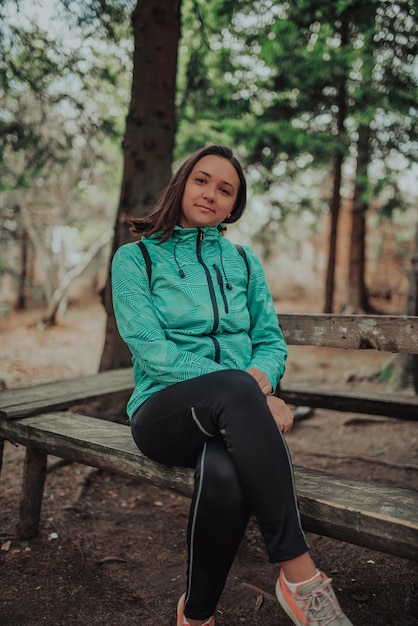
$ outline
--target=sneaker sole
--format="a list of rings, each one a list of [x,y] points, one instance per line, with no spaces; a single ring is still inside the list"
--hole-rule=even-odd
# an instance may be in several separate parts
[[[304,626],[303,622],[299,621],[297,617],[294,614],[291,608],[288,604],[282,593],[280,583],[280,579],[277,580],[276,587],[276,596],[281,606],[288,616],[293,622],[297,626]]]
[[[177,606],[177,626],[183,626],[183,614],[184,608],[185,596],[185,592],[179,599]]]
[[[177,626],[183,626],[184,618],[184,610],[185,598],[186,594],[184,593],[180,598],[178,602],[177,609]],[[210,623],[209,621],[209,626],[215,626],[215,619],[216,618],[212,617]]]

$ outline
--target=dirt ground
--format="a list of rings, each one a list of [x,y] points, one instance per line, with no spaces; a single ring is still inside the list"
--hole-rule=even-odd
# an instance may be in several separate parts
[[[184,588],[186,552],[185,536],[189,501],[137,480],[128,479],[75,464],[63,465],[55,458],[50,458],[39,537],[31,541],[18,541],[14,537],[24,450],[6,443],[0,487],[0,626],[175,626],[175,605]],[[295,464],[354,477],[418,489],[418,424],[383,418],[316,410],[310,418],[297,423],[287,438]],[[104,315],[98,302],[86,307],[70,309],[57,328],[44,329],[38,322],[39,313],[9,315],[0,319],[0,386],[9,388],[96,372],[102,347]],[[318,564],[331,577],[343,608],[355,626],[411,626],[418,623],[418,570],[412,562],[323,537],[308,535],[313,555]],[[273,598],[277,568],[268,563],[257,526],[251,521],[218,608],[217,625],[222,626],[290,626],[290,622]],[[392,360],[391,355],[291,347],[287,379],[367,386],[388,390],[388,385],[377,376]]]

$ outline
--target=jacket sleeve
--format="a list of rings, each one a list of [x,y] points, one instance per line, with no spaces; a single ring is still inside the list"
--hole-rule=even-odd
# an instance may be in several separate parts
[[[151,378],[163,384],[169,385],[205,374],[226,369],[208,358],[196,355],[190,352],[178,349],[174,342],[167,340],[164,331],[159,322],[154,307],[144,260],[135,244],[128,244],[118,249],[112,261],[112,285],[113,305],[119,333],[131,351],[134,364],[142,370]]]
[[[274,390],[285,372],[285,365],[288,352],[284,337],[278,322],[278,317],[260,260],[251,248],[245,247],[249,268],[249,281],[247,295],[248,306],[250,315],[250,334],[252,342],[252,355],[250,367],[258,368],[266,374]]]

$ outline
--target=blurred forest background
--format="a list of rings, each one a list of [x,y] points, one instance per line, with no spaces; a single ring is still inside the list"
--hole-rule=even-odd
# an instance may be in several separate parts
[[[67,306],[101,296],[108,313],[105,344],[99,369],[127,366],[131,360],[115,331],[109,291],[109,263],[113,250],[130,239],[126,216],[148,213],[178,164],[191,152],[210,142],[231,145],[246,169],[250,190],[246,216],[227,231],[232,240],[253,245],[263,260],[271,289],[281,311],[340,312],[417,313],[418,237],[418,57],[417,0],[300,0],[293,2],[261,0],[0,0],[0,317],[15,310],[41,309],[45,325],[58,323]]]

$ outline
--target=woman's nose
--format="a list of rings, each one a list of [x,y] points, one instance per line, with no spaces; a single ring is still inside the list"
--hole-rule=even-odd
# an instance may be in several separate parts
[[[215,197],[215,193],[211,190],[210,189],[206,189],[203,194],[203,198],[208,201],[212,202],[213,201]]]

